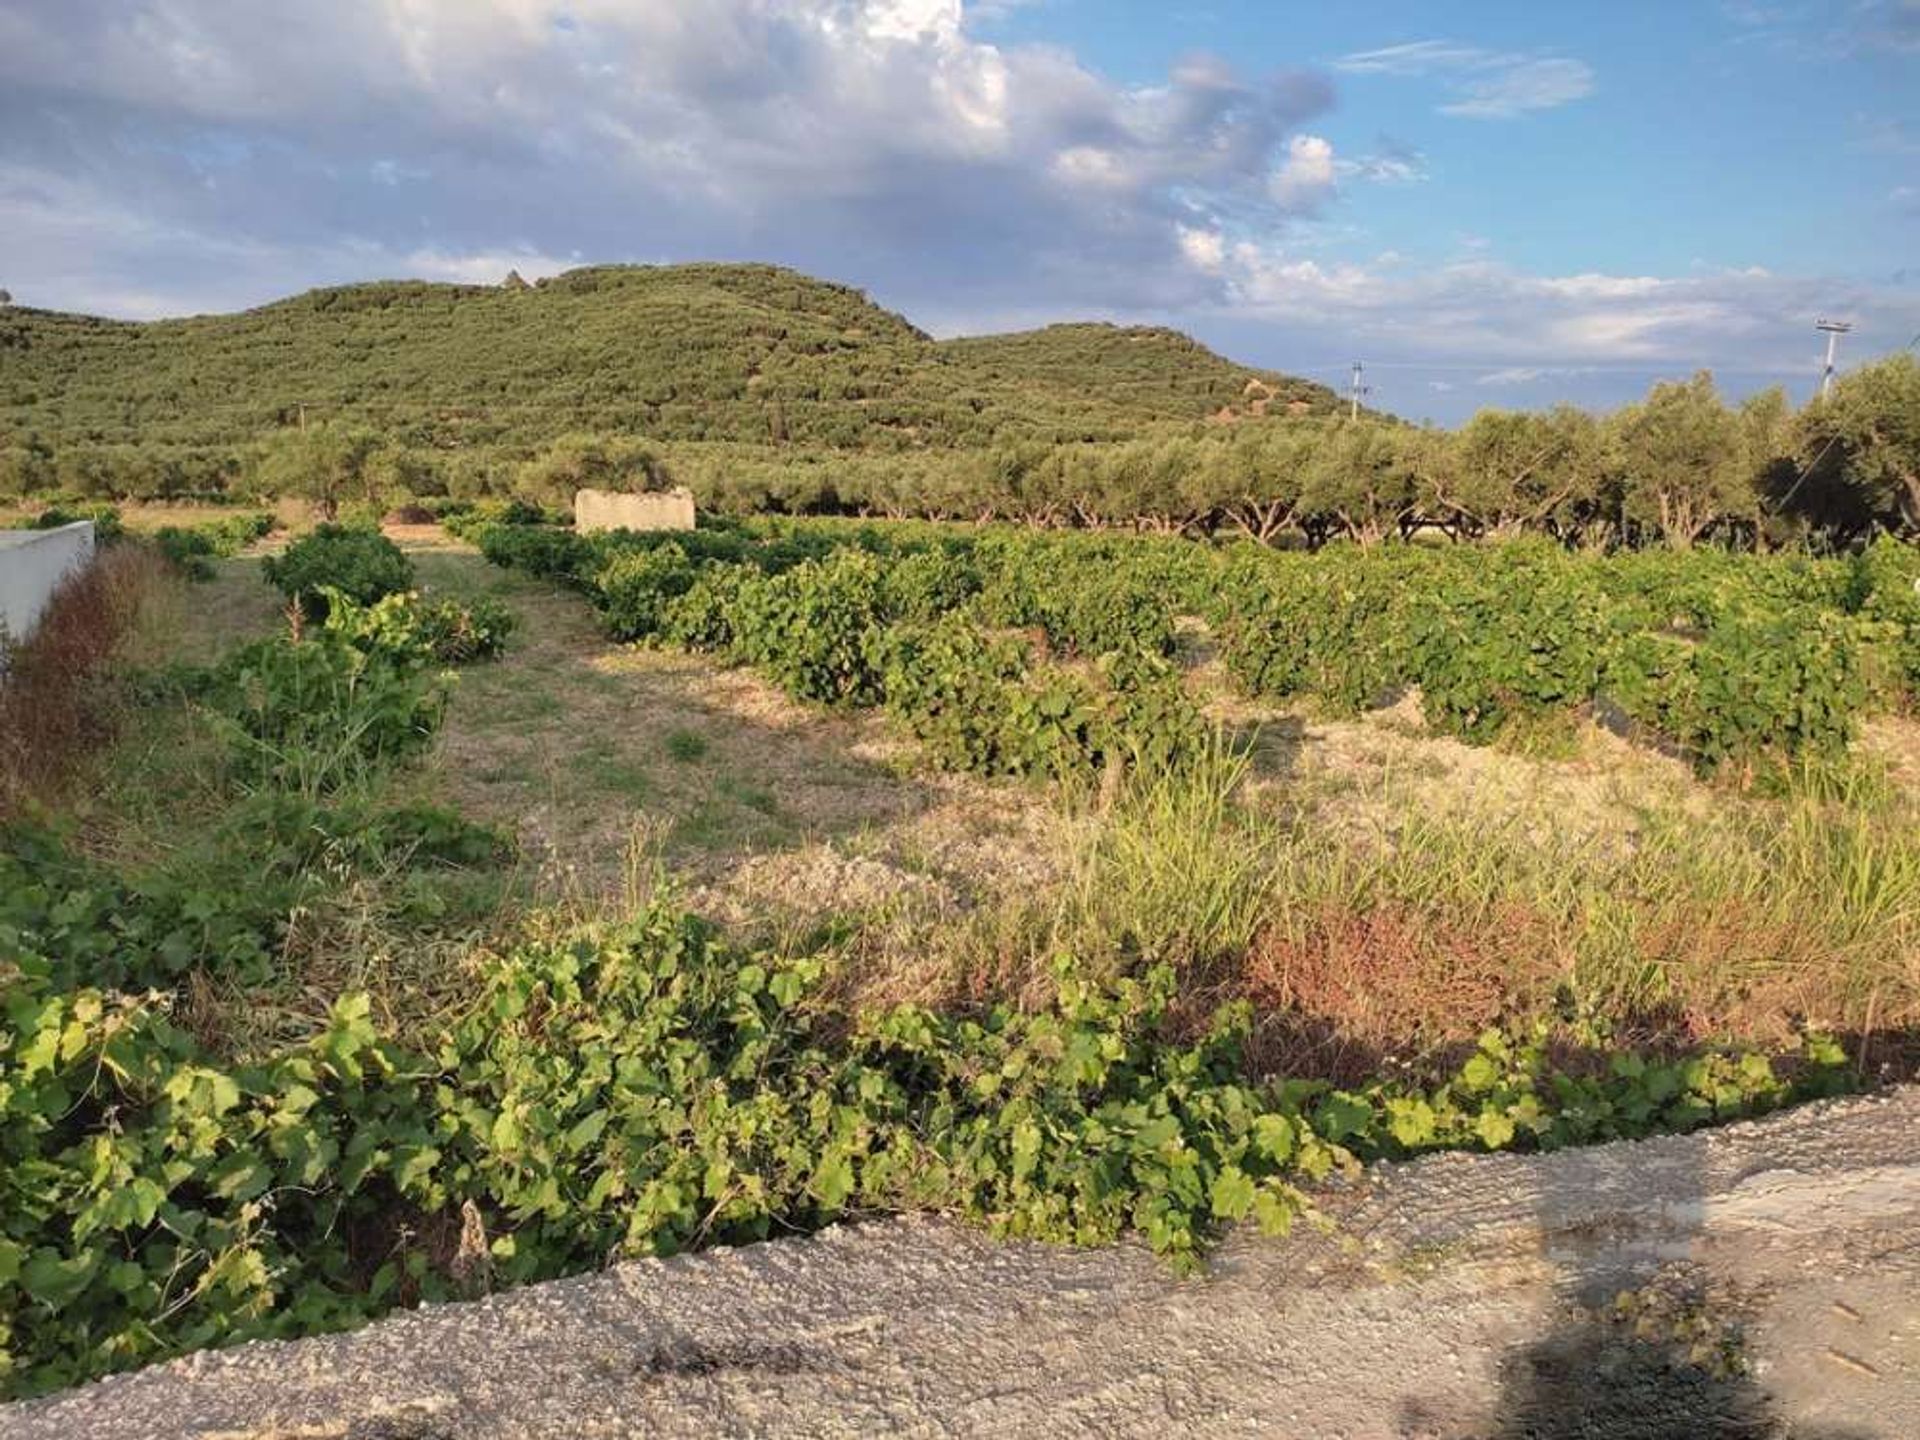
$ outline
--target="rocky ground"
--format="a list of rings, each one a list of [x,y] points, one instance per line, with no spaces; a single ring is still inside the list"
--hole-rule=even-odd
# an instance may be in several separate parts
[[[0,1435],[21,1440],[140,1437],[327,1437],[331,1440],[472,1440],[503,1436],[742,1435],[1479,1437],[1794,1436],[1839,1440],[1920,1436],[1920,1088],[1705,1133],[1545,1156],[1446,1157],[1370,1170],[1363,1184],[1324,1197],[1326,1226],[1279,1242],[1236,1233],[1201,1277],[1182,1280],[1139,1249],[1079,1251],[1001,1242],[938,1220],[893,1220],[742,1249],[651,1263],[392,1318],[356,1334],[206,1354],[0,1411]]]

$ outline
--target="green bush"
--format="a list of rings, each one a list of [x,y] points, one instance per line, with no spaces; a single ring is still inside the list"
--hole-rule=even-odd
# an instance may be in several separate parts
[[[691,590],[698,571],[678,544],[668,543],[653,547],[614,552],[593,575],[593,585],[606,629],[614,638],[628,642],[650,638],[660,629],[671,603]]]
[[[1743,770],[1843,749],[1852,730],[1848,708],[1903,703],[1920,650],[1909,548],[1887,541],[1857,563],[1735,556],[1706,551],[1597,558],[1536,540],[1486,547],[1334,546],[1309,556],[1244,545],[1221,551],[1181,541],[979,530],[962,537],[930,527],[775,521],[688,535],[579,537],[560,531],[492,532],[483,542],[495,559],[540,573],[564,573],[600,603],[615,636],[660,638],[751,664],[796,697],[834,704],[885,704],[923,736],[942,763],[1001,773],[1067,773],[1111,755],[1176,756],[1196,732],[1171,671],[1176,609],[1210,619],[1225,667],[1246,690],[1264,697],[1310,696],[1335,712],[1358,713],[1417,683],[1432,726],[1475,743],[1489,743],[1517,722],[1571,720],[1595,704],[1624,713],[1710,771],[1733,761]],[[1037,628],[1067,657],[1106,659],[1097,675],[1062,668],[1007,678],[982,646],[925,627],[947,617],[964,626]],[[1773,658],[1748,664],[1759,626],[1779,632]],[[923,650],[953,674],[906,675]],[[1006,709],[962,717],[963,705]]]
[[[172,986],[190,968],[243,981],[257,981],[270,973],[286,915],[312,891],[282,864],[277,842],[264,843],[259,809],[243,802],[235,807],[230,855],[244,860],[225,871],[174,857],[149,869],[122,874],[73,853],[55,834],[23,823],[0,829],[0,995],[4,995],[12,967],[62,990],[83,984],[139,990]],[[4,1129],[5,1104],[0,1100],[0,1129]]]
[[[1351,551],[1333,550],[1313,557],[1256,554],[1238,559],[1221,584],[1220,655],[1231,674],[1253,694],[1277,698],[1305,694],[1317,697],[1339,712],[1354,713],[1377,704],[1407,681],[1408,661],[1402,612],[1407,591],[1417,583],[1414,560],[1383,561]]]
[[[456,538],[478,544],[485,533],[495,526],[518,527],[544,526],[557,523],[561,518],[525,500],[446,500],[428,503],[426,508],[437,517],[445,530]]]
[[[665,603],[658,630],[661,639],[688,649],[725,653],[735,644],[734,620],[743,590],[762,582],[758,571],[742,566],[712,565],[700,570],[686,591]]]
[[[394,543],[373,530],[324,525],[289,546],[282,556],[268,558],[263,564],[264,577],[313,618],[324,618],[327,608],[323,591],[335,590],[363,606],[412,587],[413,565]]]
[[[504,568],[521,569],[536,577],[586,587],[597,554],[589,540],[570,530],[541,526],[506,524],[488,524],[471,533],[486,560]]]
[[[213,538],[199,529],[168,526],[155,531],[154,542],[164,558],[187,579],[199,581],[210,580],[214,574],[212,561],[217,552]]]
[[[202,523],[196,528],[207,534],[214,547],[215,553],[223,557],[233,555],[248,544],[269,534],[276,528],[277,522],[273,514],[263,511],[255,511],[223,516]]]
[[[1205,723],[1172,667],[1148,656],[1117,654],[1105,657],[1091,676],[1061,666],[1033,664],[1021,641],[988,637],[964,614],[926,626],[897,625],[876,638],[872,651],[888,710],[906,723],[940,765],[956,770],[1062,779],[1085,776],[1117,762],[1160,770],[1181,764],[1195,752],[1206,733]]]
[[[376,650],[362,650],[338,635],[323,632],[312,640],[269,639],[240,648],[216,669],[206,687],[205,704],[225,724],[233,744],[230,765],[239,783],[315,795],[331,792],[377,768],[407,760],[422,751],[440,725],[446,694],[443,682]]]
[[[1013,696],[1025,675],[1027,660],[1023,647],[1012,639],[990,639],[964,616],[925,625],[900,624],[876,636],[871,653],[880,674],[884,704],[925,744],[935,762],[949,769],[991,774],[1016,772],[1022,764],[1009,742],[1008,718]]]
[[[1797,608],[1779,610],[1758,607],[1724,611],[1703,637],[1642,633],[1615,648],[1607,670],[1608,690],[1628,714],[1683,749],[1704,769],[1773,770],[1787,757],[1832,758],[1845,750],[1867,699],[1875,628],[1845,614]]]
[[[412,591],[388,595],[366,607],[329,586],[321,591],[326,603],[325,629],[360,649],[380,655],[404,667],[418,669],[440,664],[461,664],[499,656],[517,623],[513,614],[503,603],[485,598],[463,603],[449,599],[430,599]]]
[[[1039,618],[1051,644],[1064,651],[1090,657],[1119,653],[1167,657],[1174,653],[1173,619],[1169,601],[1148,577],[1107,565],[1082,565],[1055,577],[1045,590]]]
[[[1421,685],[1424,717],[1434,728],[1474,742],[1489,742],[1513,718],[1569,713],[1591,701],[1617,631],[1616,608],[1588,573],[1554,554],[1543,554],[1493,565],[1450,566],[1424,577],[1398,610],[1410,677]]]
[[[1887,663],[1882,683],[1908,708],[1920,707],[1920,547],[1883,536],[1853,561],[1852,587],[1853,606],[1862,617],[1884,627]]]
[[[163,556],[186,577],[193,580],[211,580],[213,573],[212,559],[233,556],[248,543],[271,532],[275,524],[274,518],[265,511],[221,517],[189,526],[163,526],[154,533],[153,541]]]
[[[981,590],[980,576],[967,557],[953,549],[940,547],[904,555],[887,567],[882,586],[887,613],[896,618],[916,622],[931,622],[958,609]]]
[[[445,871],[486,867],[508,856],[512,845],[504,835],[435,806],[382,804],[355,790],[317,798],[267,789],[233,798],[218,825],[202,838],[166,851],[147,863],[119,872],[74,852],[56,833],[22,822],[0,831],[0,956],[61,989],[83,984],[134,990],[171,988],[190,970],[242,985],[268,982],[281,967],[280,950],[297,916],[322,902],[345,875],[421,871],[418,899],[416,920],[435,922],[446,910]]]
[[[733,653],[759,669],[793,697],[837,705],[872,705],[881,699],[881,676],[870,660],[867,639],[885,623],[881,563],[867,553],[847,549],[821,561],[809,561],[739,591],[734,604]]]

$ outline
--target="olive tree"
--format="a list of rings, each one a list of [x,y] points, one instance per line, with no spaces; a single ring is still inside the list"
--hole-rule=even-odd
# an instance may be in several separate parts
[[[1910,533],[1920,529],[1920,361],[1905,353],[1860,367],[1837,380],[1827,398],[1813,402],[1800,417],[1797,440],[1804,464],[1811,467],[1830,466],[1849,497],[1888,528]]]
[[[326,422],[281,432],[268,443],[260,464],[259,487],[265,494],[301,496],[311,502],[325,519],[334,520],[343,501],[373,499],[375,488],[373,462],[381,447],[380,437],[368,428],[336,422]]]
[[[1301,519],[1310,541],[1316,544],[1340,532],[1367,548],[1401,530],[1415,510],[1415,474],[1389,428],[1369,419],[1335,421],[1321,430],[1320,441],[1310,452],[1302,480]]]
[[[1562,535],[1577,531],[1594,518],[1610,471],[1610,448],[1602,426],[1587,412],[1563,403],[1547,411],[1479,410],[1455,437],[1446,464],[1433,467],[1423,501],[1437,520],[1450,521],[1468,532],[1503,536],[1544,527]]]
[[[1710,372],[1702,370],[1687,381],[1655,384],[1645,400],[1614,416],[1622,452],[1624,518],[1629,524],[1651,528],[1672,548],[1689,549],[1715,524],[1731,518],[1750,519],[1758,509],[1740,418],[1723,404]]]
[[[570,508],[575,492],[582,489],[624,492],[638,492],[664,488],[669,482],[664,465],[649,446],[626,437],[571,434],[558,438],[537,456],[521,465],[516,476],[515,490],[519,496],[542,506]]]

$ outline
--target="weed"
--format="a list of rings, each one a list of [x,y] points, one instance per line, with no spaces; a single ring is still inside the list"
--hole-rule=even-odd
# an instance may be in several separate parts
[[[696,762],[706,757],[709,747],[707,739],[697,732],[682,727],[668,731],[663,743],[666,752],[671,759],[684,763]]]

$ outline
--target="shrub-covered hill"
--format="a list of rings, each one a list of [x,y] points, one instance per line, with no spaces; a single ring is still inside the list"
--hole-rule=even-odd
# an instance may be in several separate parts
[[[318,290],[242,313],[135,324],[21,308],[0,310],[0,446],[36,438],[54,448],[100,444],[233,445],[308,416],[361,420],[414,447],[531,446],[573,431],[887,451],[1014,440],[1116,439],[1154,423],[1262,413],[1271,407],[1324,410],[1338,402],[1325,387],[1233,364],[1175,331],[1066,324],[1024,334],[937,342],[855,290],[764,264],[584,267],[527,287],[384,282]]]

